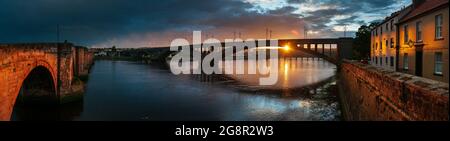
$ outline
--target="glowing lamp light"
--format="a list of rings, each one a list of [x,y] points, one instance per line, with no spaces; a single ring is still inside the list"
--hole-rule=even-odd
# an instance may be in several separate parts
[[[283,49],[286,51],[289,51],[290,47],[289,49],[289,45],[285,45]]]

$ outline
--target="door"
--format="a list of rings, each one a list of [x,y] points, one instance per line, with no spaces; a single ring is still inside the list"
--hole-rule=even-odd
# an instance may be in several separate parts
[[[422,71],[423,63],[422,59],[423,61],[422,57],[423,59],[423,52],[421,51],[416,51],[415,68],[415,75],[418,76],[422,76]]]

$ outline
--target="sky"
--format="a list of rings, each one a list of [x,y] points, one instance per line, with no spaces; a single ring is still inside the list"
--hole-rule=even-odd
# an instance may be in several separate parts
[[[59,25],[60,41],[66,40],[75,44],[90,47],[101,48],[115,46],[121,48],[149,47],[168,46],[173,39],[180,38],[192,39],[192,31],[202,31],[202,39],[214,37],[220,39],[231,39],[235,37],[259,39],[266,39],[266,31],[272,31],[272,38],[280,39],[304,38],[304,31],[308,32],[307,38],[332,38],[343,37],[346,28],[346,36],[352,37],[359,26],[383,19],[390,14],[411,3],[411,0],[32,0],[0,0],[0,43],[43,42],[57,42],[57,25]]]

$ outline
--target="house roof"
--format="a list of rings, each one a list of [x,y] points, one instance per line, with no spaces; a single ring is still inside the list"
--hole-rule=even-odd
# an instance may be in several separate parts
[[[449,0],[424,0],[424,2],[416,6],[412,9],[412,11],[402,18],[400,22],[404,22],[417,17],[425,13],[440,7],[443,6],[448,6],[448,4]]]
[[[385,23],[389,21],[395,17],[399,17],[399,19],[400,19],[406,15],[410,10],[411,12],[412,6],[413,5],[408,5],[410,6],[403,7],[402,9],[395,12],[391,14],[391,15],[387,17],[382,21],[376,25],[374,29],[372,29],[372,31],[381,26]]]

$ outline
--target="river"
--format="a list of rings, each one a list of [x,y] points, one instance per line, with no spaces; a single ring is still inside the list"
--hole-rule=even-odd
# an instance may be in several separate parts
[[[158,65],[151,65],[137,62],[102,60],[97,60],[91,71],[82,102],[67,104],[55,108],[49,109],[15,108],[12,120],[37,120],[41,119],[50,120],[114,121],[147,121],[200,121],[280,121],[341,120],[340,109],[335,90],[336,76],[336,66],[323,60],[300,58],[289,58],[280,60],[279,75],[279,82],[269,90],[252,86],[252,78],[239,76],[230,76],[240,84],[231,84],[202,82],[187,76],[175,76],[167,69]]]

